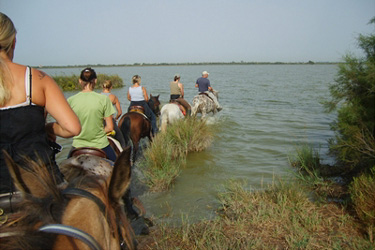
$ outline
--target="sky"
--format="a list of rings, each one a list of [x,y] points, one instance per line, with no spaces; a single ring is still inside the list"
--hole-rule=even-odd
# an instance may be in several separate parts
[[[0,11],[12,19],[17,29],[17,41],[14,62],[32,65],[55,66],[97,64],[171,63],[232,62],[340,62],[344,55],[350,53],[361,56],[361,51],[357,45],[357,35],[374,33],[375,25],[367,24],[375,15],[375,0],[78,0],[0,0]]]

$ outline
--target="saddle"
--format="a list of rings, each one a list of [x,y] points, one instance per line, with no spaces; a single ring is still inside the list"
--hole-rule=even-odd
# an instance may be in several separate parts
[[[213,100],[208,94],[204,92],[200,92],[199,95],[204,95],[208,97],[209,99],[213,101]]]
[[[78,156],[84,154],[92,155],[97,156],[103,158],[107,158],[106,153],[102,150],[98,148],[90,147],[78,147],[71,151],[68,157],[68,158]]]
[[[138,113],[145,114],[145,110],[144,107],[140,106],[130,106],[129,108],[129,112],[136,112]]]
[[[186,116],[186,108],[176,99],[172,99],[171,98],[170,103],[178,105],[179,108],[183,115]]]
[[[146,116],[144,107],[142,106],[130,106],[129,109],[129,113],[132,112],[138,113],[144,116],[145,119],[149,120],[150,119]]]

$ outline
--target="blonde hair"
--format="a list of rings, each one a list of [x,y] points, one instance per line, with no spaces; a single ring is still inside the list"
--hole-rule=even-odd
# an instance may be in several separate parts
[[[109,80],[105,80],[102,86],[104,87],[102,88],[109,89],[112,87],[112,82]]]
[[[14,25],[10,18],[4,14],[0,12],[0,51],[4,51],[7,55],[12,48],[15,38],[16,34],[16,30]],[[10,71],[5,62],[0,57],[0,106],[4,105],[10,100],[11,96],[11,87],[12,79]]]
[[[133,84],[138,83],[140,84],[141,80],[141,77],[138,75],[134,75],[132,78],[132,82]]]

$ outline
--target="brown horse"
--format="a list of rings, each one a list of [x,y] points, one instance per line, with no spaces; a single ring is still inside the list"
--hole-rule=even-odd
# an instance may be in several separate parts
[[[118,126],[123,134],[125,141],[126,145],[129,145],[129,141],[131,140],[133,147],[133,163],[134,161],[138,150],[140,139],[147,137],[152,142],[151,126],[151,122],[143,113],[131,111],[122,116],[119,121]],[[149,98],[148,105],[154,114],[158,117],[160,114],[160,105],[159,96],[154,96],[150,95],[150,100]]]
[[[130,147],[128,147],[120,155],[113,166],[102,164],[101,169],[86,168],[83,159],[89,157],[91,161],[98,161],[103,159],[95,156],[81,155],[62,170],[69,183],[57,184],[46,167],[35,162],[30,162],[30,165],[21,167],[15,164],[10,157],[6,155],[7,164],[13,180],[18,190],[22,192],[24,197],[18,212],[10,215],[6,223],[0,227],[0,242],[1,248],[8,249],[121,249],[124,244],[130,249],[135,249],[135,244],[133,240],[134,234],[128,222],[123,209],[122,198],[127,189],[130,182],[131,167],[130,162]]]

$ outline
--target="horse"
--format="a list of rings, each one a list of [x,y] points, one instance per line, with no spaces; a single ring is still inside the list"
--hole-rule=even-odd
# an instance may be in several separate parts
[[[166,131],[167,125],[173,123],[173,122],[178,120],[184,118],[184,115],[181,109],[180,108],[179,104],[175,103],[168,103],[163,106],[161,110],[160,121],[160,127],[162,132]]]
[[[75,157],[65,166],[60,167],[68,182],[57,184],[45,165],[30,160],[28,166],[20,166],[15,163],[8,154],[4,153],[10,174],[17,189],[24,195],[17,212],[9,215],[5,224],[0,226],[0,243],[2,248],[7,249],[121,249],[123,245],[130,249],[135,249],[134,235],[123,209],[122,198],[130,183],[131,168],[130,159],[131,150],[128,146],[119,156],[113,166],[102,158],[96,156],[83,154]],[[89,160],[97,163],[95,167],[88,167],[84,164]]]
[[[214,101],[206,94],[204,93],[200,93],[200,94],[195,96],[192,101],[192,113],[191,111],[192,116],[196,116],[198,114],[196,113],[201,113],[203,115],[200,117],[204,118],[207,114],[211,112],[214,114],[216,114],[218,112],[215,105]],[[214,90],[212,91],[218,100],[218,92]]]
[[[140,139],[147,137],[152,142],[151,125],[150,120],[146,117],[144,113],[138,109],[134,111],[131,110],[127,113],[122,116],[119,121],[118,126],[123,134],[125,141],[126,145],[129,145],[130,140],[133,145],[133,163],[134,161],[138,150]],[[150,100],[149,98],[148,104],[154,114],[158,117],[160,114],[160,105],[159,96],[154,96],[150,95]]]

